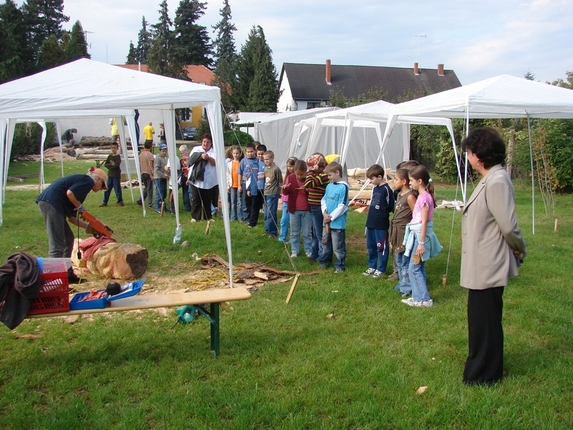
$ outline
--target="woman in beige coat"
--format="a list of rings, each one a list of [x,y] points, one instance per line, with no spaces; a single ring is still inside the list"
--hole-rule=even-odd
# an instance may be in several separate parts
[[[502,296],[509,277],[518,275],[518,266],[526,254],[526,245],[516,220],[513,184],[504,168],[506,151],[504,142],[497,132],[491,128],[484,127],[472,130],[462,143],[462,149],[467,152],[467,158],[471,165],[482,177],[464,208],[462,226],[462,245],[461,286],[468,289],[468,302],[467,306],[469,351],[464,371],[463,380],[467,385],[482,384],[491,385],[503,378],[503,361]]]

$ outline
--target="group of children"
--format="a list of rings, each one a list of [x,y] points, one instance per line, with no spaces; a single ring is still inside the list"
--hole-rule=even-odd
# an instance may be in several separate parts
[[[367,221],[366,230],[369,268],[362,274],[378,278],[385,273],[390,248],[394,256],[394,263],[396,267],[398,283],[395,288],[403,297],[402,302],[412,307],[432,307],[433,302],[428,293],[425,269],[425,261],[440,254],[442,248],[433,230],[433,211],[436,206],[432,181],[426,168],[414,161],[406,161],[397,166],[393,181],[395,190],[395,195],[384,179],[384,172],[381,166],[375,165],[367,169],[367,176],[374,186]],[[394,215],[390,224],[389,213],[393,211]]]

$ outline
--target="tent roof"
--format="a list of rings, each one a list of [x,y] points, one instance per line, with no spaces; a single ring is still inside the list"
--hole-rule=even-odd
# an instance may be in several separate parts
[[[408,115],[435,116],[451,118],[464,118],[468,116],[472,118],[523,118],[528,116],[538,118],[573,118],[573,91],[567,89],[508,75],[502,75],[471,84],[395,105],[391,110],[392,115]]]
[[[105,111],[109,115],[113,110],[132,109],[166,109],[187,107],[220,101],[219,88],[184,81],[153,74],[126,69],[87,59],[82,59],[14,81],[0,85],[0,117],[7,118],[37,117],[48,118],[53,117],[72,116],[75,111],[81,111],[81,116],[88,115],[90,111]]]

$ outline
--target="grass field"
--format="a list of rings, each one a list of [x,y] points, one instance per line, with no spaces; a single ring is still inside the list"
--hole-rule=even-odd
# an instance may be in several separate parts
[[[460,213],[449,209],[435,210],[435,230],[445,248],[441,255],[427,263],[429,287],[435,306],[426,310],[403,305],[390,280],[363,277],[366,261],[364,232],[365,214],[349,213],[347,272],[340,274],[303,275],[317,267],[301,257],[295,260],[296,268],[302,275],[290,304],[284,304],[291,283],[268,283],[249,300],[228,305],[221,313],[221,356],[215,360],[209,352],[207,321],[199,319],[190,325],[177,325],[174,311],[166,316],[152,311],[92,316],[70,324],[57,318],[24,321],[16,330],[0,329],[0,429],[185,429],[431,429],[573,429],[572,361],[573,343],[571,276],[573,196],[557,196],[556,216],[545,216],[540,198],[537,203],[535,236],[532,232],[531,194],[527,187],[517,186],[518,220],[528,244],[528,255],[518,277],[512,279],[504,294],[505,363],[506,379],[491,388],[465,387],[460,380],[467,351],[466,293],[459,285],[460,247]],[[150,253],[149,272],[154,273],[151,285],[160,289],[165,278],[195,270],[190,254],[216,253],[226,258],[223,223],[215,221],[210,236],[204,234],[205,223],[190,224],[185,213],[182,239],[191,241],[189,249],[172,244],[175,218],[149,213],[145,218],[124,189],[125,208],[98,208],[102,196],[90,193],[85,208],[112,227],[126,240],[146,247]],[[7,190],[3,224],[0,228],[0,260],[17,251],[46,256],[47,242],[42,219],[34,202],[37,192]],[[231,224],[234,262],[261,261],[270,266],[292,271],[284,245],[263,236],[262,225],[251,230],[237,223]],[[39,171],[36,163],[11,163],[10,175]],[[455,188],[437,183],[437,201],[454,199]],[[69,162],[65,174],[87,171],[87,163]],[[47,182],[59,177],[59,165],[47,166]],[[442,277],[447,271],[449,285],[442,289]],[[428,387],[422,395],[415,394],[419,387]],[[559,218],[559,230],[554,232],[555,218]]]

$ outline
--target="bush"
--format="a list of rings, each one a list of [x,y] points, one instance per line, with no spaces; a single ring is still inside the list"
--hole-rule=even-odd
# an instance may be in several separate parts
[[[40,145],[42,134],[42,127],[36,123],[19,123],[21,124],[16,124],[14,134],[11,156],[16,157],[33,154],[38,154],[40,151]],[[46,147],[54,146],[50,144],[56,139],[56,133],[54,123],[47,123],[47,134],[45,146]]]
[[[244,148],[245,145],[254,141],[253,137],[249,134],[245,132],[238,130],[228,130],[224,132],[224,142],[225,146],[238,145]]]

